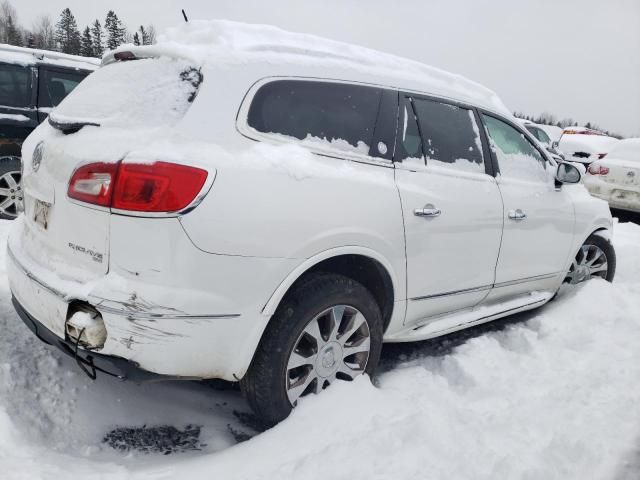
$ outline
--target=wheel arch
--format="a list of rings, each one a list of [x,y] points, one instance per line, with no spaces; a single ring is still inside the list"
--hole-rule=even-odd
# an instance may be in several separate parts
[[[392,266],[383,256],[372,250],[364,247],[355,246],[351,247],[343,247],[327,250],[309,258],[290,273],[274,292],[262,310],[262,315],[272,316],[281,302],[297,283],[315,273],[337,273],[348,277],[359,282],[371,291],[381,309],[384,331],[388,327],[393,311],[394,303],[399,297],[399,283]]]

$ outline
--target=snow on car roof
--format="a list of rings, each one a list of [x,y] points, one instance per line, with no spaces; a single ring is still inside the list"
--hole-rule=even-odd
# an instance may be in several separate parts
[[[71,68],[95,70],[100,64],[100,60],[96,58],[76,56],[50,51],[20,47],[4,44],[0,44],[0,61],[8,63],[23,65],[35,65],[41,63],[66,67]]]
[[[455,74],[408,59],[362,47],[307,34],[289,32],[273,26],[250,24],[221,20],[209,20],[190,22],[167,30],[156,45],[140,47],[125,45],[104,56],[103,64],[113,62],[115,53],[128,51],[141,56],[183,56],[199,63],[214,63],[218,66],[226,63],[234,65],[253,62],[265,62],[276,65],[286,64],[291,75],[296,73],[296,66],[311,65],[326,67],[327,79],[332,75],[331,67],[335,67],[334,75],[346,80],[360,80],[364,73],[371,83],[432,94],[459,100],[500,113],[511,118],[512,114],[493,91],[460,75]],[[355,78],[351,79],[345,76],[352,71]]]
[[[612,148],[609,154],[610,158],[614,158],[628,160],[635,160],[640,161],[640,138],[629,138],[620,141]]]

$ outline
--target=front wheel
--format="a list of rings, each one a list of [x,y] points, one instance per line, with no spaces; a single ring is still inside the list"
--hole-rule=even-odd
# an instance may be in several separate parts
[[[278,308],[265,332],[256,352],[249,370],[241,382],[241,387],[249,403],[258,416],[268,424],[274,424],[286,418],[299,399],[307,395],[319,393],[337,380],[352,380],[358,375],[372,373],[378,363],[382,342],[382,320],[379,306],[370,292],[361,284],[347,277],[331,274],[319,274],[300,283]]]
[[[594,234],[587,238],[576,255],[568,272],[565,283],[576,284],[595,278],[601,278],[611,282],[614,278],[616,267],[616,258],[615,251],[610,241],[596,234]]]

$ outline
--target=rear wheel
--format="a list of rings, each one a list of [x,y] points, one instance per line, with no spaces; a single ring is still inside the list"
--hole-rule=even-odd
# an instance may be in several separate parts
[[[565,280],[566,283],[577,284],[595,278],[601,278],[611,282],[614,278],[616,266],[616,258],[615,251],[610,241],[598,235],[594,234],[587,238],[575,257]]]
[[[19,157],[10,156],[0,158],[0,219],[15,219],[18,215],[20,206],[23,200],[23,192],[21,178],[21,161]]]
[[[382,320],[379,307],[372,295],[364,286],[347,277],[331,274],[320,274],[301,283],[280,305],[263,336],[248,372],[241,382],[241,387],[251,407],[268,424],[274,424],[286,418],[299,399],[307,395],[319,393],[337,380],[349,381],[364,373],[371,374],[378,363],[382,342]]]

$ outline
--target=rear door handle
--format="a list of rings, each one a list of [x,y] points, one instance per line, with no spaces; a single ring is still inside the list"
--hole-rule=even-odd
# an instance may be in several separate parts
[[[509,218],[509,219],[517,221],[523,220],[527,218],[527,214],[522,210],[521,209],[517,209],[515,210],[510,210],[508,214]]]
[[[431,204],[427,204],[423,208],[414,210],[414,215],[420,217],[429,217],[431,218],[440,216],[442,211]]]

